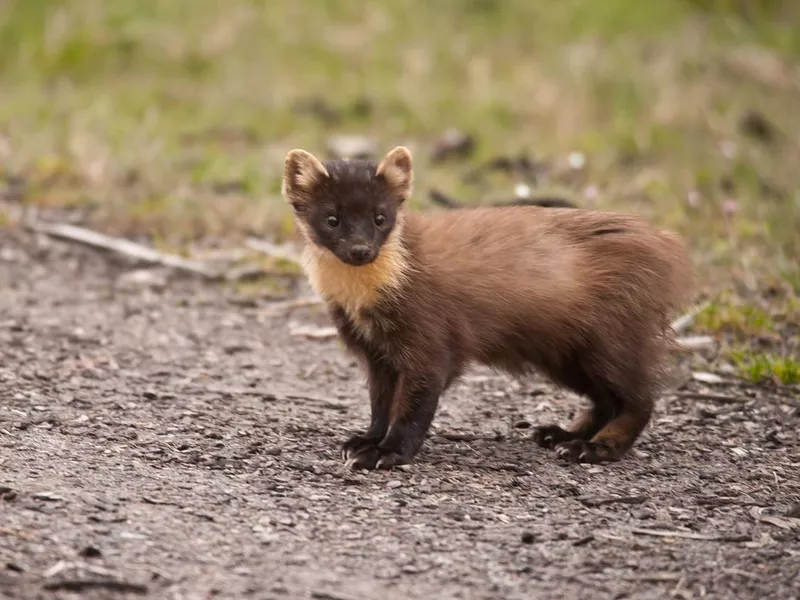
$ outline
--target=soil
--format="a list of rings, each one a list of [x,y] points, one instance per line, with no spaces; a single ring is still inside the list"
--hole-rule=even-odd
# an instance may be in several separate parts
[[[389,472],[346,472],[339,455],[339,444],[367,423],[368,411],[363,376],[336,338],[297,336],[292,323],[330,325],[319,307],[294,308],[267,298],[245,298],[231,288],[137,270],[91,250],[0,229],[0,598],[312,598],[328,600],[462,598],[800,598],[800,402],[795,389],[743,386],[723,374],[721,384],[689,382],[661,397],[652,425],[622,462],[600,466],[568,465],[530,441],[530,423],[564,422],[583,401],[540,380],[518,381],[477,367],[445,396],[426,447],[411,468]]]

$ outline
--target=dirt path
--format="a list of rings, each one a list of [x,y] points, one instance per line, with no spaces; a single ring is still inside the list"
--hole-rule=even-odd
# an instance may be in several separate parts
[[[605,467],[566,466],[530,442],[527,422],[564,420],[580,401],[537,381],[522,384],[478,369],[447,395],[423,454],[411,469],[390,473],[345,472],[338,456],[338,444],[367,421],[362,377],[335,340],[311,340],[289,336],[288,320],[326,322],[309,308],[270,317],[267,303],[245,307],[225,290],[174,281],[164,290],[116,285],[121,269],[96,254],[5,232],[0,243],[0,598],[57,598],[79,597],[219,598],[417,599],[438,598],[800,598],[800,520],[785,517],[800,503],[800,401],[784,392],[716,386],[714,392],[735,398],[731,403],[669,396],[660,401],[654,423],[625,462]]]

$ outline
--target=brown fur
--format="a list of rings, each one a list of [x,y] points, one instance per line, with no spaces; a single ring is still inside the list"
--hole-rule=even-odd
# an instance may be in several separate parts
[[[405,212],[404,202],[412,180],[410,153],[401,147],[389,154],[382,165],[365,164],[358,167],[370,171],[391,195],[398,185],[395,226],[381,244],[376,260],[363,266],[350,266],[315,241],[321,226],[298,211],[297,220],[307,240],[304,263],[314,289],[325,299],[347,347],[365,360],[369,374],[373,415],[369,431],[346,442],[343,453],[355,467],[387,467],[412,460],[423,440],[442,394],[470,363],[483,363],[517,376],[537,370],[563,386],[589,397],[594,405],[565,430],[555,426],[540,427],[534,436],[541,445],[555,448],[563,458],[589,462],[619,459],[647,425],[662,378],[662,360],[668,337],[668,315],[682,304],[692,284],[687,256],[679,238],[632,215],[581,210],[523,206],[463,209],[425,215]],[[288,201],[324,202],[323,194],[336,195],[343,215],[347,214],[349,199],[335,194],[336,182],[324,190],[311,186],[287,195]],[[339,168],[338,162],[318,167],[312,181]],[[392,174],[381,180],[381,172]]]

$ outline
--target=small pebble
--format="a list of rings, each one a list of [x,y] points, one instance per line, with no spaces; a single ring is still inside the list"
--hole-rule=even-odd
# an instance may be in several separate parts
[[[102,553],[97,547],[89,545],[80,550],[79,556],[86,558],[94,558],[101,557]]]
[[[530,532],[523,532],[521,538],[522,543],[525,544],[531,544],[535,542],[535,537],[534,533]]]

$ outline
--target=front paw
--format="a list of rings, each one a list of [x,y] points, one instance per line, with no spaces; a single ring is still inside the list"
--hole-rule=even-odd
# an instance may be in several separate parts
[[[618,453],[611,446],[604,443],[593,442],[576,439],[572,441],[563,442],[556,445],[555,450],[558,457],[569,462],[580,463],[590,463],[594,464],[614,461],[619,460]]]
[[[390,470],[397,466],[409,463],[409,459],[401,454],[388,450],[377,447],[368,447],[348,459],[345,464],[346,468],[354,470]]]
[[[365,469],[369,470],[382,469],[389,470],[396,466],[410,463],[410,458],[403,453],[391,448],[379,447],[382,440],[360,435],[354,435],[342,445],[342,457],[347,468],[355,470]]]
[[[565,442],[570,442],[577,439],[578,435],[555,425],[540,426],[535,428],[533,434],[533,439],[536,444],[543,448],[552,449]]]
[[[354,435],[341,445],[341,454],[342,460],[347,461],[369,450],[376,448],[380,442],[382,438],[375,438],[362,435]]]

